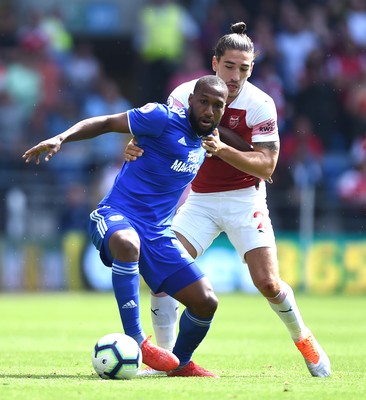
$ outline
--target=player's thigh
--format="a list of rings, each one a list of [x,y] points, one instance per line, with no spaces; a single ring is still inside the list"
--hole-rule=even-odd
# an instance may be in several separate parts
[[[223,212],[223,215],[221,227],[240,256],[243,262],[246,262],[246,254],[253,249],[268,247],[273,248],[276,252],[275,238],[266,202],[261,196],[255,194],[250,200],[241,196],[230,196],[225,206],[227,210]]]
[[[202,255],[207,248],[211,245],[213,241],[221,232],[221,230],[216,222],[217,218],[217,208],[213,202],[210,202],[210,198],[203,196],[192,196],[190,195],[185,203],[181,207],[173,219],[172,230],[185,238],[188,243],[195,249],[196,254],[191,254],[194,252],[189,248],[187,249],[193,257]],[[188,247],[186,243],[182,243]]]
[[[137,234],[132,227],[128,219],[120,213],[121,212],[110,207],[102,207],[95,210],[90,214],[89,225],[89,233],[94,245],[100,252],[100,256],[104,264],[108,266],[111,266],[113,259],[117,257],[118,249],[118,243],[112,243],[112,250],[110,246],[110,239],[114,235],[115,239],[121,238],[119,234],[113,235],[117,232],[124,231],[129,231],[128,235],[133,235],[135,244],[138,242]]]
[[[204,274],[195,264],[193,259],[171,231],[167,230],[160,234],[155,234],[149,238],[148,234],[141,238],[141,251],[139,260],[140,272],[147,284],[154,293],[158,293],[164,291],[168,294],[172,295],[193,282],[201,278]]]

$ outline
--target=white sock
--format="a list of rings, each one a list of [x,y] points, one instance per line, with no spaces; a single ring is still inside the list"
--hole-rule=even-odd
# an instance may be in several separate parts
[[[179,311],[179,302],[173,298],[164,293],[159,293],[159,295],[153,294],[151,292],[151,313],[152,323],[156,338],[157,345],[171,351],[175,345],[176,337],[176,329]]]
[[[296,302],[292,288],[286,283],[282,281],[281,287],[281,291],[276,297],[267,299],[271,307],[285,324],[291,336],[294,341],[298,341],[304,338],[309,331],[305,325],[302,318]]]

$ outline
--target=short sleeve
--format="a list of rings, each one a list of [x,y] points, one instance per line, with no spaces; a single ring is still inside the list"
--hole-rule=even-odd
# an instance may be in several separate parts
[[[169,111],[167,106],[162,104],[156,103],[148,103],[142,107],[132,109],[127,112],[128,120],[129,125],[131,133],[135,136],[149,136],[156,137],[160,136],[163,132],[168,122],[169,116]]]

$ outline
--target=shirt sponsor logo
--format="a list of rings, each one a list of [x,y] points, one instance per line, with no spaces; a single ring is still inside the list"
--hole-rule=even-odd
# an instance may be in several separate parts
[[[186,162],[179,160],[175,160],[171,167],[174,171],[179,172],[186,172],[194,174],[196,174],[201,165],[200,158],[200,151],[195,150],[197,151],[190,151],[188,155],[188,159]]]
[[[175,161],[170,168],[177,172],[186,172],[190,173],[195,174],[197,173],[200,166],[200,164],[189,164],[185,162],[179,160],[175,160]]]
[[[275,131],[276,127],[276,121],[272,120],[270,121],[269,121],[259,127],[259,131],[262,133],[269,133]]]

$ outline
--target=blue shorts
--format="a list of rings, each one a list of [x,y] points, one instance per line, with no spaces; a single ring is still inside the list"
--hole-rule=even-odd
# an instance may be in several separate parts
[[[131,229],[136,231],[140,238],[141,245],[140,252],[139,267],[140,273],[151,290],[156,293],[163,291],[170,295],[172,295],[196,281],[202,278],[204,274],[196,264],[194,260],[184,248],[170,228],[153,230],[137,221],[133,221],[122,214],[120,210],[105,206],[95,210],[90,214],[89,227],[89,232],[93,243],[100,253],[101,259],[105,265],[111,267],[113,259],[109,249],[108,242],[111,235],[118,230],[122,230]]]

